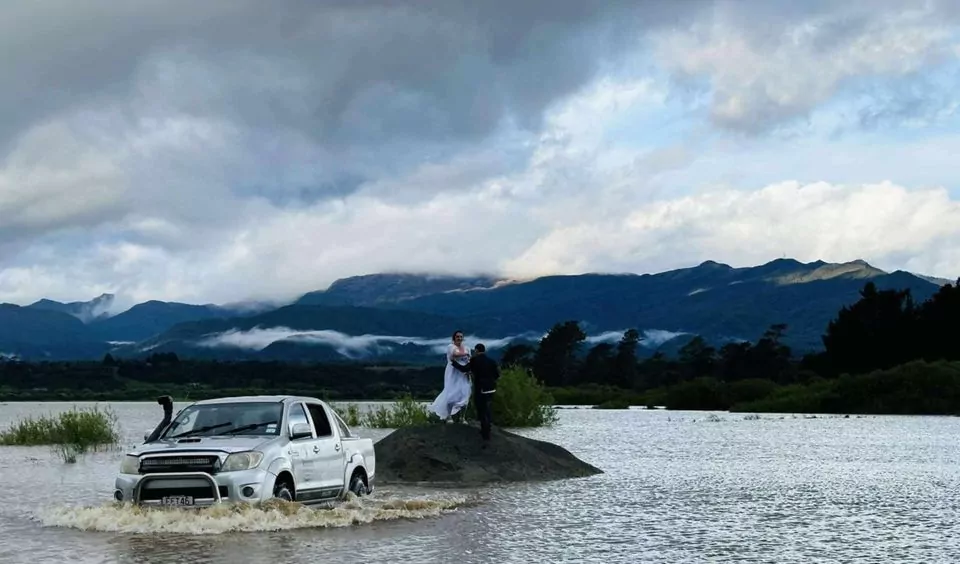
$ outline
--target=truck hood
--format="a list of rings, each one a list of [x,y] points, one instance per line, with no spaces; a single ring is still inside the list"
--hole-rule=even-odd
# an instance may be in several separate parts
[[[217,451],[229,454],[239,452],[254,450],[276,439],[276,437],[248,437],[226,436],[213,436],[211,437],[187,437],[179,439],[168,439],[140,445],[128,453],[132,455],[138,455],[152,453],[168,453],[206,451]]]

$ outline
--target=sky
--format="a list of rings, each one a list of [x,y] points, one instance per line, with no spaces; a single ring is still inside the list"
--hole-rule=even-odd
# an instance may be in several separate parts
[[[69,302],[114,292],[119,309],[149,299],[203,303],[289,300],[346,276],[393,271],[495,275],[515,279],[587,272],[661,272],[710,260],[746,267],[785,257],[836,262],[860,259],[885,270],[901,269],[951,279],[960,277],[960,170],[955,159],[960,147],[960,3],[947,1],[770,1],[423,0],[402,5],[381,0],[184,1],[36,0],[7,8],[0,20],[0,249],[0,302],[27,304],[44,297]]]

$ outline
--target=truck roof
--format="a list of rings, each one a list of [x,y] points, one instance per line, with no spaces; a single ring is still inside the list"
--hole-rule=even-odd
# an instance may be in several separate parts
[[[289,395],[252,395],[250,396],[236,396],[199,400],[193,403],[200,404],[240,403],[245,402],[284,402],[299,401],[322,402],[319,398]]]

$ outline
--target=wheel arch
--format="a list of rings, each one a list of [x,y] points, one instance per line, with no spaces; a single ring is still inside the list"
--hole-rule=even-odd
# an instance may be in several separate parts
[[[291,471],[286,469],[283,469],[275,475],[273,480],[268,490],[262,493],[267,497],[272,497],[277,484],[283,482],[289,485],[294,500],[296,500],[297,488],[296,481]]]
[[[369,475],[367,471],[364,457],[359,453],[354,453],[347,462],[344,473],[344,483],[345,487],[349,487],[350,482],[357,471],[361,471],[365,484],[367,484],[369,479]]]

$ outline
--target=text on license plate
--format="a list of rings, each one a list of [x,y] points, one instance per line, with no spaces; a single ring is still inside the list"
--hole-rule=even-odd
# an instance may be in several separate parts
[[[195,503],[192,496],[166,496],[161,499],[161,503],[164,505],[179,506],[191,506]]]

